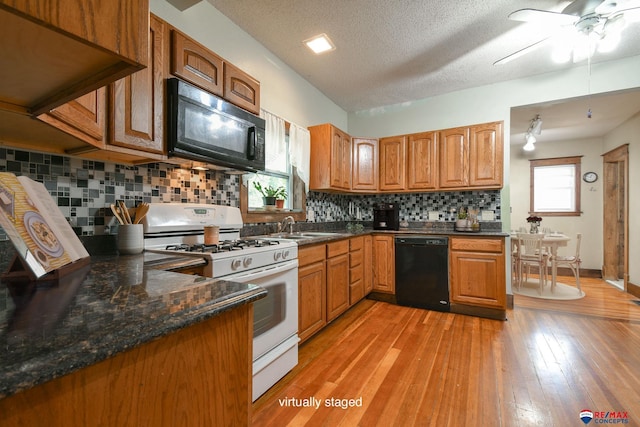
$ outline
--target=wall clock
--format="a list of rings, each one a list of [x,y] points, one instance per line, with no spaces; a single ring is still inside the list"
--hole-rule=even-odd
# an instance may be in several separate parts
[[[594,172],[586,172],[583,176],[583,180],[588,183],[592,183],[598,180],[598,175]]]

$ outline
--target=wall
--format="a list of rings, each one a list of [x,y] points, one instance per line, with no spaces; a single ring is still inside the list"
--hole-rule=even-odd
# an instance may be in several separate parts
[[[629,144],[629,224],[629,281],[636,285],[640,284],[640,264],[634,261],[640,259],[640,224],[635,218],[637,212],[640,212],[640,193],[637,188],[640,178],[640,157],[638,154],[640,151],[640,114],[637,114],[604,137],[602,153],[610,151],[624,144]]]
[[[523,226],[528,228],[526,219],[529,215],[530,205],[530,169],[529,160],[560,157],[578,156],[582,155],[581,164],[581,172],[594,171],[602,177],[602,138],[593,139],[561,141],[536,143],[535,151],[527,152],[518,147],[513,147],[510,158],[511,202],[511,229],[517,229]],[[578,217],[544,217],[541,224],[541,228],[549,228],[553,231],[560,231],[573,238],[567,247],[559,249],[559,253],[569,255],[575,253],[575,237],[578,232],[583,234],[581,257],[583,261],[583,268],[600,270],[602,266],[602,232],[603,228],[602,217],[602,179],[592,184],[588,184],[581,180],[581,209],[583,214]]]

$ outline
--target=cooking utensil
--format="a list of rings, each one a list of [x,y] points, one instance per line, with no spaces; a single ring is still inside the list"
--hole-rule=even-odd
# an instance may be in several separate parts
[[[136,209],[135,218],[134,224],[139,224],[141,221],[146,215],[149,209],[149,204],[145,202],[141,202]]]
[[[125,201],[119,200],[121,201],[117,201],[119,209],[120,209],[122,218],[123,218],[125,224],[132,224],[131,218],[129,214],[128,210],[124,202]]]
[[[114,216],[119,222],[122,226],[125,223],[123,219],[120,214],[120,210],[116,205],[112,203],[110,206],[111,209],[114,215]]]

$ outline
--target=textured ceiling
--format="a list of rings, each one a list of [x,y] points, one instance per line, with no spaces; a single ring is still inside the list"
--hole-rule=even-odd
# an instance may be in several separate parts
[[[540,25],[525,24],[509,20],[507,16],[516,9],[529,8],[560,11],[571,2],[552,0],[466,0],[444,1],[408,0],[207,0],[215,7],[265,46],[342,108],[349,112],[406,102],[463,89],[557,70],[572,65],[560,66],[550,61],[548,48],[543,47],[530,54],[504,65],[494,66],[495,61],[541,39],[551,30]],[[640,23],[626,29],[627,43],[611,54],[595,56],[593,62],[640,54]],[[327,33],[337,47],[335,51],[316,56],[303,45],[302,41],[321,33]],[[618,3],[640,4],[637,0],[619,0]]]

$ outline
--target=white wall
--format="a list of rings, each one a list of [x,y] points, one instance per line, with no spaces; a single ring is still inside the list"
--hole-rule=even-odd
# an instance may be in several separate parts
[[[529,216],[530,200],[530,167],[529,160],[559,157],[582,156],[581,163],[581,172],[594,171],[601,177],[602,165],[602,138],[536,143],[535,151],[527,152],[518,147],[512,147],[510,162],[511,202],[512,211],[511,216],[511,228],[516,229],[523,226],[529,229],[525,219]],[[602,212],[603,206],[602,179],[592,184],[588,184],[581,181],[581,209],[583,214],[578,217],[544,217],[541,224],[541,228],[549,228],[553,231],[560,231],[573,238],[568,246],[560,249],[558,253],[567,255],[575,253],[575,237],[577,233],[582,233],[581,256],[583,260],[583,268],[600,270],[602,266],[602,247],[603,229]]]
[[[182,12],[163,0],[150,0],[151,12],[174,26],[258,80],[261,85],[261,107],[289,121],[305,127],[316,124],[330,122],[346,131],[348,127],[347,113],[291,69],[262,45],[207,2],[203,1]]]
[[[638,187],[640,180],[640,114],[637,114],[604,137],[602,153],[606,153],[624,144],[629,144],[629,253],[629,281],[634,284],[640,284],[640,265],[637,261],[640,257],[640,224],[636,219],[636,213],[640,211],[640,191],[638,191]]]

